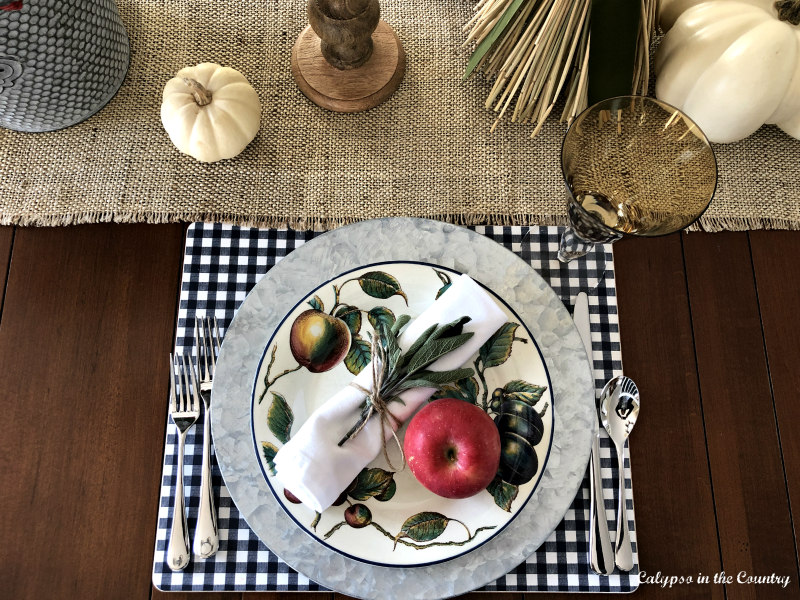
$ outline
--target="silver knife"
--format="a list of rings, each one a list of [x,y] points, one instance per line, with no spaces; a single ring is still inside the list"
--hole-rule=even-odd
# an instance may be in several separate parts
[[[598,574],[607,575],[613,572],[615,566],[609,531],[605,511],[600,464],[600,445],[599,406],[597,406],[598,412],[598,428],[593,438],[589,467],[590,491],[590,534],[589,539],[590,545],[589,556],[591,568]],[[574,306],[573,319],[582,339],[591,365],[593,360],[589,314],[588,296],[582,292],[577,295]]]

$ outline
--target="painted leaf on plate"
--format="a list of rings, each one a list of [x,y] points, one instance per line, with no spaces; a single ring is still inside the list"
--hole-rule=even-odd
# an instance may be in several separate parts
[[[274,462],[274,459],[278,452],[278,448],[271,443],[262,441],[262,450],[263,454],[268,466],[269,471],[271,475],[275,476],[277,472]]]
[[[434,269],[434,271],[439,278],[443,284],[439,289],[434,299],[438,299],[443,293],[449,289],[452,284],[451,278],[447,273]]]
[[[498,476],[485,488],[493,497],[496,505],[505,511],[510,513],[512,502],[516,499],[518,492],[518,486],[502,481]]]
[[[511,322],[507,322],[485,342],[479,351],[479,356],[485,368],[494,367],[501,365],[510,357],[515,336],[519,324]]]
[[[321,299],[318,295],[314,295],[308,302],[311,307],[319,311],[324,312],[324,305]]]
[[[432,396],[431,400],[442,398],[457,398],[469,402],[476,405],[480,388],[477,380],[473,377],[468,377],[444,386]]]
[[[380,331],[380,326],[383,325],[391,330],[396,321],[394,313],[388,308],[379,306],[371,309],[368,313],[368,319],[373,328],[377,331]]]
[[[362,321],[360,309],[354,306],[346,305],[341,305],[335,312],[334,316],[345,322],[345,323],[353,336],[357,336],[361,328]]]
[[[387,500],[394,495],[394,491],[389,492],[394,482],[394,473],[380,468],[364,468],[357,476],[350,486],[347,491],[347,495],[355,500],[364,501],[370,498],[388,494]]]
[[[534,405],[539,401],[546,390],[546,386],[535,385],[522,380],[511,380],[503,387],[503,393],[504,399],[518,400],[526,403],[530,405]]]
[[[408,518],[403,524],[400,533],[395,537],[408,537],[415,541],[420,542],[431,541],[441,536],[451,519],[440,513],[427,511],[419,513]]]
[[[351,346],[344,360],[344,364],[350,372],[356,375],[361,372],[371,359],[371,344],[359,336],[354,336],[351,343]]]
[[[403,297],[408,305],[408,298],[401,288],[399,281],[391,275],[382,271],[374,271],[365,274],[359,277],[358,281],[363,291],[370,296],[379,299],[386,299],[396,295]]]
[[[294,417],[292,410],[283,396],[275,392],[272,392],[273,400],[267,414],[267,421],[269,429],[281,443],[286,443],[290,438]]]

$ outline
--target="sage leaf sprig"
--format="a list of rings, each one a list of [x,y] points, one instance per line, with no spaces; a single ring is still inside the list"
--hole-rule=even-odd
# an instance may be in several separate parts
[[[404,353],[397,342],[401,331],[410,320],[409,315],[400,315],[391,327],[384,323],[379,323],[372,340],[372,360],[376,362],[376,375],[372,392],[365,397],[358,420],[338,443],[339,447],[357,435],[375,411],[380,411],[391,402],[404,402],[397,395],[412,388],[428,387],[437,389],[464,378],[471,377],[474,373],[473,368],[461,368],[444,371],[433,371],[427,368],[440,358],[460,347],[473,336],[473,332],[463,332],[463,326],[472,319],[466,315],[449,323],[430,325]]]

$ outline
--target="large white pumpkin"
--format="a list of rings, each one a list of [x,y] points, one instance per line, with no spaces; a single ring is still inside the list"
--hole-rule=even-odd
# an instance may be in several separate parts
[[[260,126],[260,102],[257,94],[242,74],[236,70],[213,63],[203,63],[196,66],[181,69],[176,76],[168,81],[164,89],[161,110],[162,122],[172,141],[180,151],[204,162],[212,162],[236,156],[253,140]]]
[[[669,28],[656,54],[656,97],[681,109],[696,122],[711,141],[725,143],[739,140],[752,134],[764,123],[774,123],[791,136],[800,139],[800,27],[785,20],[787,11],[779,12],[768,0],[713,0],[697,3],[681,11],[691,0],[674,0],[663,5],[660,20],[662,28]],[[800,0],[785,2],[785,9],[800,9]]]

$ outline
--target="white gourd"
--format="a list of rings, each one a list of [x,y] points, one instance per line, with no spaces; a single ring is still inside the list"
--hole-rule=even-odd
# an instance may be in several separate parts
[[[725,143],[740,140],[752,134],[765,123],[773,123],[795,138],[800,138],[800,27],[795,23],[800,16],[800,0],[783,1],[780,11],[769,0],[709,0],[702,2],[687,0],[674,0],[662,4],[660,19],[662,28],[669,28],[656,54],[656,97],[681,109],[698,124],[711,141]]]
[[[239,71],[213,63],[203,63],[196,66],[181,69],[176,76],[168,81],[164,89],[161,110],[162,123],[174,145],[182,152],[202,162],[212,162],[235,157],[253,140],[259,130],[261,109],[258,94]]]

